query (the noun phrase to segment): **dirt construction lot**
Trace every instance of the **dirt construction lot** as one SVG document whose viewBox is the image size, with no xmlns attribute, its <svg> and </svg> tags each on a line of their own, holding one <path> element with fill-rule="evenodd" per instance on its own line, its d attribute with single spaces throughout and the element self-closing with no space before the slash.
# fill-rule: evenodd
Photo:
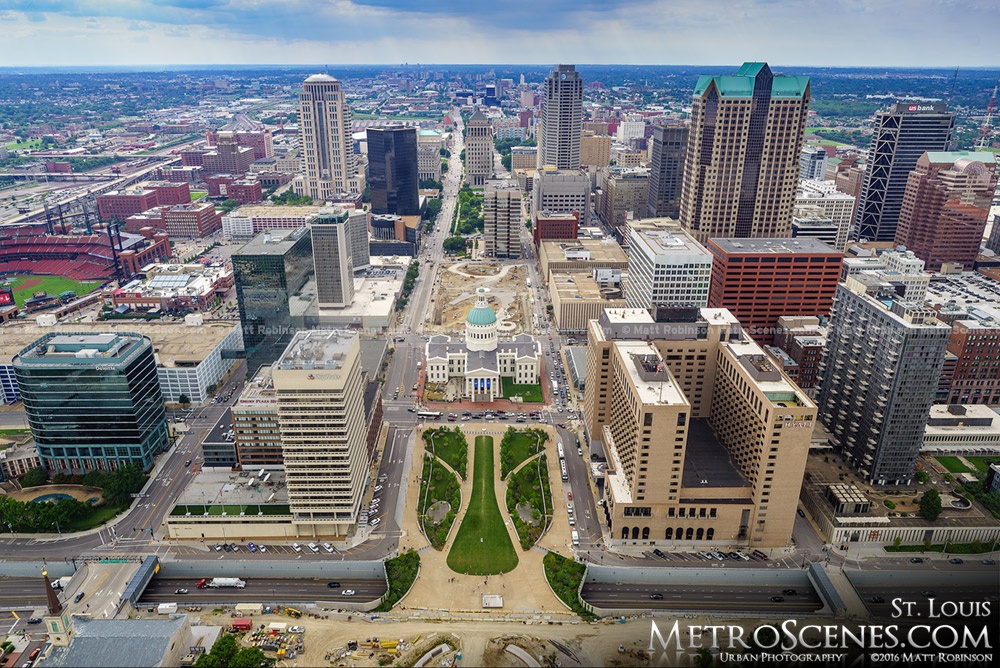
<svg viewBox="0 0 1000 668">
<path fill-rule="evenodd" d="M 694 665 L 691 656 L 671 657 L 663 664 L 645 660 L 639 656 L 649 645 L 651 625 L 649 619 L 593 623 L 558 621 L 550 622 L 542 616 L 535 620 L 495 622 L 444 619 L 372 620 L 368 618 L 336 613 L 329 618 L 302 618 L 293 622 L 305 627 L 304 639 L 305 651 L 294 659 L 279 660 L 277 666 L 353 666 L 412 665 L 427 653 L 442 645 L 449 645 L 425 665 L 432 666 L 450 665 L 457 651 L 463 656 L 457 665 L 472 666 L 525 666 L 506 648 L 516 646 L 542 665 L 597 666 Z M 290 622 L 288 617 L 266 615 L 254 617 L 254 626 L 267 625 L 275 621 Z M 231 622 L 227 615 L 205 615 L 201 623 L 227 625 Z M 377 639 L 382 646 L 397 646 L 396 653 L 372 648 L 372 639 Z M 359 643 L 358 650 L 348 652 L 347 647 L 351 640 Z M 660 619 L 664 635 L 673 622 Z M 621 645 L 626 652 L 618 652 Z"/>
<path fill-rule="evenodd" d="M 449 266 L 439 274 L 439 283 L 435 286 L 430 320 L 425 327 L 426 333 L 435 334 L 459 335 L 464 334 L 466 318 L 476 299 L 475 290 L 481 286 L 490 289 L 488 295 L 491 307 L 495 310 L 500 323 L 509 322 L 515 326 L 507 331 L 502 328 L 499 334 L 503 337 L 529 331 L 531 327 L 526 327 L 526 318 L 528 293 L 525 268 L 517 265 L 499 265 L 481 262 L 463 262 Z"/>
</svg>

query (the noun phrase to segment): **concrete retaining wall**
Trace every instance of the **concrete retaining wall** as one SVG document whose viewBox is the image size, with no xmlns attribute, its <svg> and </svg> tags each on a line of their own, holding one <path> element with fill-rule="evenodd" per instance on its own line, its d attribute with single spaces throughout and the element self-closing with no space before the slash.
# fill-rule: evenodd
<svg viewBox="0 0 1000 668">
<path fill-rule="evenodd" d="M 616 583 L 623 582 L 657 584 L 734 584 L 757 585 L 768 584 L 794 586 L 809 586 L 807 571 L 799 569 L 736 568 L 732 569 L 672 568 L 627 568 L 603 566 L 589 564 L 584 582 Z"/>
<path fill-rule="evenodd" d="M 29 561 L 25 562 L 0 562 L 0 576 L 19 577 L 28 577 L 37 576 L 40 580 L 43 568 L 48 572 L 50 579 L 55 579 L 74 575 L 75 570 L 72 563 L 60 561 L 53 561 L 46 563 L 39 561 Z"/>
<path fill-rule="evenodd" d="M 385 569 L 382 561 L 264 562 L 260 563 L 240 562 L 228 562 L 224 560 L 207 561 L 161 562 L 160 577 L 179 578 L 196 576 L 200 578 L 221 577 L 319 578 L 329 579 L 370 578 L 385 578 Z"/>
</svg>

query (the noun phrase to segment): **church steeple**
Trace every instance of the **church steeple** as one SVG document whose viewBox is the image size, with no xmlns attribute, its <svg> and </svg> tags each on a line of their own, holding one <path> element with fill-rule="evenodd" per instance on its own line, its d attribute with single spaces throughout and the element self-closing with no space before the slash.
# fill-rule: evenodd
<svg viewBox="0 0 1000 668">
<path fill-rule="evenodd" d="M 43 576 L 46 593 L 48 611 L 51 616 L 58 616 L 62 612 L 63 607 L 50 581 L 47 571 L 43 570 L 42 574 Z"/>
</svg>

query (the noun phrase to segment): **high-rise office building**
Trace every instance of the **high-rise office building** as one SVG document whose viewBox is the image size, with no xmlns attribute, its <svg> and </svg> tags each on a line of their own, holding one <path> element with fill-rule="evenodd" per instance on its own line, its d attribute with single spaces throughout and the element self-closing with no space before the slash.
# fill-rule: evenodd
<svg viewBox="0 0 1000 668">
<path fill-rule="evenodd" d="M 295 193 L 312 197 L 316 201 L 329 200 L 342 193 L 361 193 L 364 189 L 364 176 L 358 174 L 352 134 L 351 111 L 338 80 L 326 74 L 316 74 L 307 78 L 298 97 L 299 128 L 303 174 L 294 181 Z"/>
<path fill-rule="evenodd" d="M 370 256 L 370 238 L 368 226 L 368 213 L 362 209 L 349 209 L 349 231 L 351 242 L 351 256 L 353 271 L 369 268 L 371 263 Z"/>
<path fill-rule="evenodd" d="M 849 278 L 837 288 L 825 356 L 821 363 L 819 400 L 820 418 L 863 479 L 872 484 L 909 484 L 923 439 L 929 411 L 934 398 L 951 329 L 937 320 L 934 311 L 919 301 L 905 301 L 898 298 L 896 286 L 863 272 Z"/>
<path fill-rule="evenodd" d="M 789 542 L 817 409 L 807 396 L 767 358 L 762 348 L 743 333 L 739 323 L 726 309 L 660 308 L 653 309 L 607 309 L 589 324 L 584 417 L 592 449 L 599 446 L 608 455 L 603 504 L 597 511 L 610 530 L 612 545 L 730 545 L 736 542 L 751 547 L 784 547 Z"/>
<path fill-rule="evenodd" d="M 850 228 L 856 203 L 856 199 L 852 196 L 838 190 L 832 181 L 802 180 L 799 184 L 798 194 L 795 201 L 793 216 L 801 211 L 811 207 L 820 211 L 827 217 L 835 230 L 835 238 L 829 245 L 842 252 L 846 250 Z"/>
<path fill-rule="evenodd" d="M 637 220 L 645 215 L 647 205 L 649 178 L 649 170 L 642 168 L 629 168 L 625 169 L 614 167 L 605 171 L 599 204 L 599 214 L 604 224 L 613 229 L 624 226 L 630 215 Z"/>
<path fill-rule="evenodd" d="M 858 204 L 853 238 L 866 239 L 870 241 L 890 242 L 894 241 L 909 173 L 916 167 L 918 159 L 927 151 L 949 151 L 956 115 L 947 111 L 947 105 L 940 103 L 897 103 L 886 111 L 879 111 L 876 116 Z"/>
<path fill-rule="evenodd" d="M 929 272 L 941 271 L 942 263 L 959 263 L 967 270 L 971 270 L 979 253 L 997 182 L 995 154 L 988 152 L 929 152 L 922 155 L 907 180 L 894 244 L 904 246 L 924 261 Z"/>
<path fill-rule="evenodd" d="M 351 256 L 352 241 L 350 227 L 350 216 L 344 209 L 322 209 L 319 215 L 310 222 L 313 261 L 317 291 L 318 305 L 322 308 L 341 308 L 352 305 L 354 295 L 353 268 Z"/>
<path fill-rule="evenodd" d="M 554 213 L 578 213 L 580 225 L 589 225 L 591 204 L 591 182 L 589 176 L 579 170 L 559 170 L 549 166 L 537 171 L 532 188 L 532 215 L 539 215 L 543 212 Z"/>
<path fill-rule="evenodd" d="M 1000 215 L 994 214 L 993 218 L 991 231 L 986 244 L 986 247 L 996 253 L 1000 254 Z"/>
<path fill-rule="evenodd" d="M 465 162 L 466 180 L 472 187 L 483 187 L 486 180 L 492 178 L 494 165 L 493 160 L 494 144 L 488 120 L 481 110 L 475 109 L 466 126 L 465 150 L 466 154 Z"/>
<path fill-rule="evenodd" d="M 548 165 L 561 169 L 576 169 L 580 167 L 580 147 L 582 127 L 582 113 L 583 81 L 573 65 L 556 65 L 543 82 L 543 96 L 538 130 L 535 132 L 538 139 L 538 168 Z"/>
<path fill-rule="evenodd" d="M 825 178 L 827 163 L 827 154 L 825 149 L 821 146 L 807 146 L 802 151 L 800 161 L 800 179 L 818 180 L 822 182 Z"/>
<path fill-rule="evenodd" d="M 419 215 L 417 139 L 417 128 L 400 126 L 367 128 L 368 162 L 368 182 L 371 198 L 371 212 L 377 214 Z"/>
<path fill-rule="evenodd" d="M 995 407 L 1000 405 L 1000 304 L 978 304 L 965 316 L 953 323 L 948 349 L 955 357 L 955 368 L 948 387 L 947 402 L 954 404 L 987 404 Z"/>
<path fill-rule="evenodd" d="M 133 464 L 146 472 L 152 468 L 155 456 L 169 446 L 166 416 L 151 339 L 142 335 L 125 333 L 75 334 L 51 333 L 39 339 L 14 357 L 13 365 L 28 423 L 40 457 L 51 472 L 78 475 L 93 471 L 112 471 Z"/>
<path fill-rule="evenodd" d="M 288 344 L 295 330 L 301 326 L 301 320 L 292 316 L 291 303 L 314 272 L 311 236 L 308 226 L 295 229 L 279 230 L 260 233 L 232 255 L 232 260 L 240 318 L 243 328 L 244 343 L 247 353 L 248 374 L 254 373 L 260 365 L 273 363 Z"/>
<path fill-rule="evenodd" d="M 679 217 L 681 194 L 689 133 L 689 127 L 683 123 L 677 122 L 666 125 L 653 125 L 651 160 L 646 216 L 651 217 Z"/>
<path fill-rule="evenodd" d="M 581 167 L 606 167 L 610 164 L 612 139 L 611 135 L 596 135 L 592 132 L 584 131 L 581 139 L 580 162 Z"/>
<path fill-rule="evenodd" d="M 521 247 L 519 234 L 521 225 L 521 194 L 516 181 L 487 181 L 484 190 L 483 214 L 484 218 L 484 235 L 486 255 L 490 257 L 517 259 L 521 258 Z"/>
<path fill-rule="evenodd" d="M 365 483 L 371 463 L 366 446 L 365 419 L 363 396 L 365 389 L 360 361 L 360 341 L 357 332 L 309 330 L 297 332 L 272 368 L 272 372 L 289 504 L 297 534 L 301 536 L 344 536 L 357 522 Z"/>
<path fill-rule="evenodd" d="M 714 255 L 709 300 L 711 308 L 728 308 L 759 343 L 768 344 L 773 340 L 778 319 L 782 316 L 829 316 L 840 275 L 843 254 L 818 240 L 806 237 L 794 239 L 710 239 L 706 247 Z"/>
<path fill-rule="evenodd" d="M 629 307 L 647 309 L 660 304 L 682 305 L 696 307 L 707 307 L 712 269 L 712 255 L 685 230 L 677 226 L 662 225 L 655 228 L 646 225 L 630 229 L 628 281 L 626 288 L 626 298 Z"/>
<path fill-rule="evenodd" d="M 791 233 L 792 208 L 799 179 L 799 164 L 810 97 L 809 77 L 774 76 L 766 63 L 743 63 L 735 76 L 701 76 L 695 87 L 681 198 L 680 221 L 702 243 L 713 237 L 788 237 Z"/>
</svg>

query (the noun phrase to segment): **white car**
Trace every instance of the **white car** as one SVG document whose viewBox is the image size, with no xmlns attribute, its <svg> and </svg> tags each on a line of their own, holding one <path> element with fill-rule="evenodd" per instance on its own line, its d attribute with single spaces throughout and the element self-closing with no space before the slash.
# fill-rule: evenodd
<svg viewBox="0 0 1000 668">
<path fill-rule="evenodd" d="M 374 489 L 374 492 L 379 492 L 382 490 L 382 486 L 380 485 L 376 485 Z"/>
<path fill-rule="evenodd" d="M 381 518 L 376 517 L 369 522 L 370 526 L 374 527 L 381 523 Z"/>
<path fill-rule="evenodd" d="M 263 545 L 258 545 L 258 551 L 261 553 L 267 553 L 266 547 Z"/>
<path fill-rule="evenodd" d="M 343 596 L 354 596 L 355 594 L 355 590 L 347 589 L 349 590 L 343 590 L 341 594 Z"/>
<path fill-rule="evenodd" d="M 334 549 L 330 543 L 325 542 L 321 544 L 323 548 L 326 552 L 331 553 L 335 550 Z"/>
</svg>

